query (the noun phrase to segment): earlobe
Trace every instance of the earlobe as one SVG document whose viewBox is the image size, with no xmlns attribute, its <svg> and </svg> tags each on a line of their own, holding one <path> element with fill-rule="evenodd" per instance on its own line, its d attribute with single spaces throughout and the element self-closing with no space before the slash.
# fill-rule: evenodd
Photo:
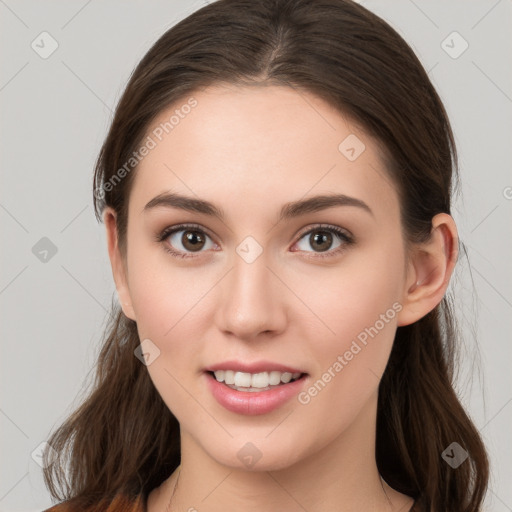
<svg viewBox="0 0 512 512">
<path fill-rule="evenodd" d="M 116 212 L 111 207 L 106 207 L 102 215 L 106 230 L 108 251 L 111 264 L 113 277 L 121 307 L 125 315 L 129 318 L 135 321 L 135 313 L 133 308 L 128 285 L 125 262 L 121 254 L 118 243 L 117 220 Z"/>
<path fill-rule="evenodd" d="M 403 308 L 398 315 L 398 326 L 402 326 L 412 324 L 430 312 L 440 303 L 446 292 L 458 255 L 458 239 L 456 226 L 452 217 L 444 212 L 433 217 L 432 221 L 431 238 L 425 243 L 419 244 L 412 249 L 402 301 Z"/>
</svg>

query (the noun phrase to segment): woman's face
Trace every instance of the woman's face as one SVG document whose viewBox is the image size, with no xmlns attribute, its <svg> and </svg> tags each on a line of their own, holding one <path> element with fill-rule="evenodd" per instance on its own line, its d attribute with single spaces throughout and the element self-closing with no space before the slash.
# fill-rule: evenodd
<svg viewBox="0 0 512 512">
<path fill-rule="evenodd" d="M 160 395 L 180 423 L 183 439 L 218 462 L 233 467 L 272 469 L 286 467 L 336 443 L 358 440 L 372 443 L 378 386 L 389 356 L 400 315 L 402 297 L 408 286 L 406 253 L 401 229 L 398 194 L 382 163 L 375 141 L 314 95 L 283 87 L 216 87 L 197 92 L 159 115 L 147 133 L 146 151 L 136 171 L 129 201 L 127 236 L 125 313 L 136 321 L 150 376 Z M 217 381 L 211 372 L 216 368 L 220 379 L 234 380 L 238 390 Z M 314 201 L 316 196 L 339 196 L 336 201 Z M 190 224 L 171 234 L 169 228 Z M 301 375 L 295 382 L 275 384 L 289 379 Z"/>
</svg>

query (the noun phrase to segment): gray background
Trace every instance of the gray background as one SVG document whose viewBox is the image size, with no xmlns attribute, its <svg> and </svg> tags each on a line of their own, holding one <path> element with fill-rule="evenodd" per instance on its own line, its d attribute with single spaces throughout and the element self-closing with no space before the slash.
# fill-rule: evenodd
<svg viewBox="0 0 512 512">
<path fill-rule="evenodd" d="M 37 511 L 52 504 L 42 479 L 36 451 L 49 433 L 75 408 L 90 378 L 114 289 L 103 226 L 96 223 L 92 207 L 92 169 L 116 103 L 133 67 L 165 30 L 202 5 L 204 1 L 82 1 L 0 0 L 0 42 L 1 168 L 0 213 L 2 260 L 0 275 L 1 339 L 2 343 L 0 420 L 1 436 L 0 511 Z M 511 339 L 512 295 L 512 240 L 510 229 L 512 206 L 511 144 L 512 122 L 512 87 L 510 58 L 511 0 L 468 1 L 366 0 L 359 2 L 389 22 L 415 50 L 444 101 L 454 129 L 461 160 L 462 196 L 455 202 L 454 217 L 469 254 L 469 265 L 462 257 L 452 287 L 458 298 L 458 314 L 467 337 L 462 348 L 463 360 L 457 390 L 484 438 L 492 458 L 492 476 L 486 509 L 499 512 L 512 511 L 512 452 L 510 437 L 512 421 Z M 51 49 L 49 36 L 39 36 L 46 30 L 59 46 L 46 60 L 30 46 L 34 40 L 39 52 Z M 39 252 L 49 245 L 46 236 L 56 248 L 56 254 Z"/>
</svg>

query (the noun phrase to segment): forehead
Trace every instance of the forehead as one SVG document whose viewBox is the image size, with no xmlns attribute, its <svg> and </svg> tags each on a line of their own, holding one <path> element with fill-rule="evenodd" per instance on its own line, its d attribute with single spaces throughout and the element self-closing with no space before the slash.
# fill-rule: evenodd
<svg viewBox="0 0 512 512">
<path fill-rule="evenodd" d="M 398 209 L 398 196 L 384 166 L 379 145 L 376 141 L 333 107 L 313 94 L 282 86 L 250 86 L 216 85 L 193 93 L 164 110 L 154 119 L 146 133 L 146 141 L 151 140 L 151 149 L 137 166 L 130 202 L 139 212 L 149 200 L 161 193 L 171 191 L 198 196 L 224 206 L 243 196 L 245 208 L 278 209 L 285 202 L 316 194 L 334 192 L 353 196 L 373 205 L 372 209 L 387 211 L 391 214 Z"/>
</svg>

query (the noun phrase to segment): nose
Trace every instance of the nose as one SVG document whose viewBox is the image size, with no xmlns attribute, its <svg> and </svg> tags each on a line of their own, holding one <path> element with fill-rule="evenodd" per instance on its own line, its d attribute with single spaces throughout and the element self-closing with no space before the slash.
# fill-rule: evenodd
<svg viewBox="0 0 512 512">
<path fill-rule="evenodd" d="M 275 336 L 284 331 L 287 320 L 286 288 L 271 268 L 265 251 L 254 261 L 249 263 L 236 254 L 233 260 L 233 267 L 226 277 L 222 280 L 222 290 L 220 302 L 216 314 L 217 325 L 226 335 L 245 340 L 254 340 L 258 338 Z"/>
</svg>

